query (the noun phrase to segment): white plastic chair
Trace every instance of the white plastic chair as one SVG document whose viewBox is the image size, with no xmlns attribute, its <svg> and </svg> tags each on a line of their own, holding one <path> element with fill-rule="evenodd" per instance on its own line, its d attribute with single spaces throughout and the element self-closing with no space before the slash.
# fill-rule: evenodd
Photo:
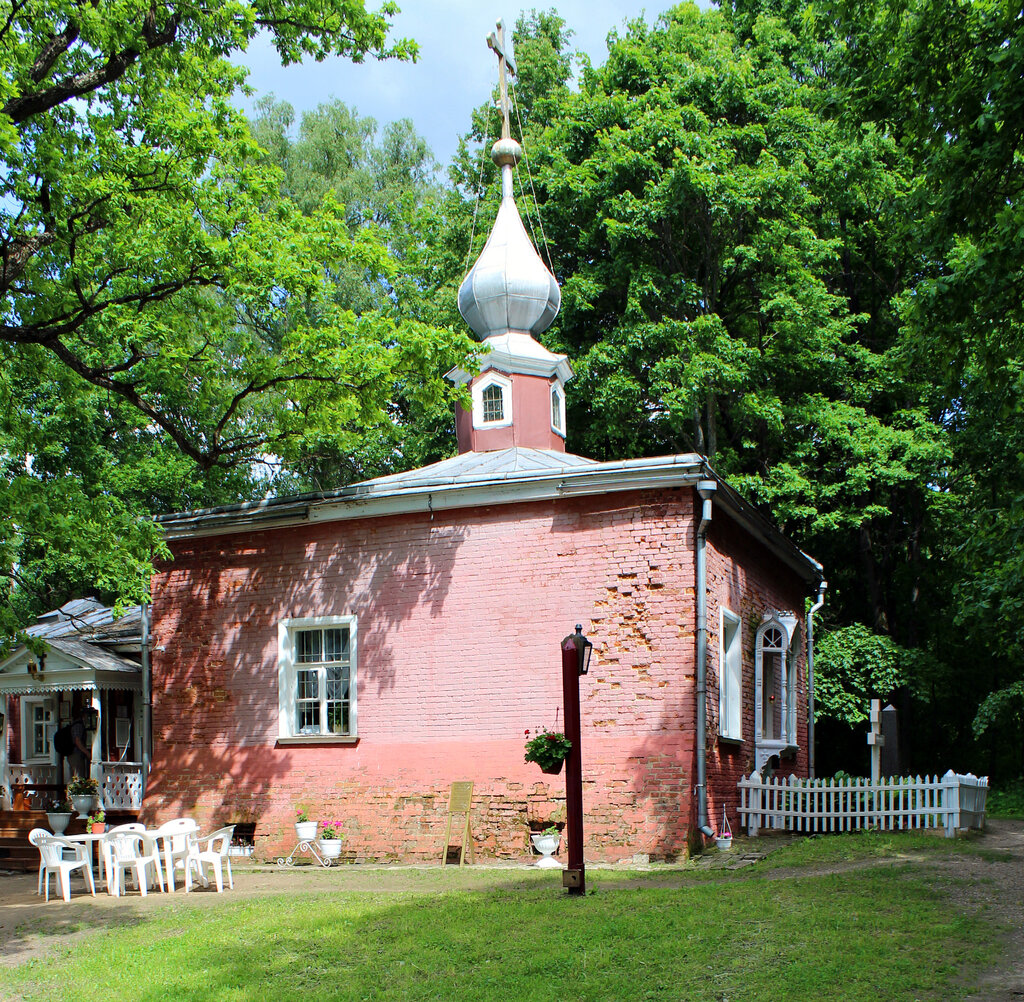
<svg viewBox="0 0 1024 1002">
<path fill-rule="evenodd" d="M 198 861 L 201 879 L 208 884 L 209 880 L 206 871 L 207 866 L 213 874 L 218 893 L 223 891 L 223 875 L 226 870 L 229 889 L 233 889 L 233 879 L 229 853 L 229 849 L 235 826 L 231 825 L 218 830 L 207 836 L 199 837 L 200 849 L 195 857 Z"/>
<path fill-rule="evenodd" d="M 35 828 L 30 831 L 28 838 L 29 842 L 38 849 L 40 838 L 51 834 L 48 830 L 40 828 Z M 41 853 L 37 886 L 37 895 L 43 895 L 44 860 Z"/>
<path fill-rule="evenodd" d="M 57 885 L 65 901 L 70 901 L 70 874 L 79 869 L 83 869 L 91 892 L 95 898 L 95 888 L 91 863 L 91 853 L 86 846 L 74 843 L 63 837 L 43 832 L 35 841 L 41 855 L 41 866 L 45 880 L 45 901 L 49 901 L 49 878 L 51 873 L 55 873 Z"/>
<path fill-rule="evenodd" d="M 184 884 L 186 892 L 191 891 L 191 878 L 193 869 L 201 875 L 197 857 L 198 824 L 192 819 L 181 818 L 167 822 L 151 834 L 161 841 L 163 846 L 164 870 L 168 890 L 172 893 L 175 889 L 175 870 L 180 866 L 184 873 Z"/>
<path fill-rule="evenodd" d="M 156 839 L 144 830 L 118 830 L 106 834 L 102 843 L 111 860 L 111 877 L 108 889 L 113 896 L 121 896 L 125 891 L 125 880 L 130 869 L 141 896 L 146 896 L 152 879 L 163 891 L 164 887 L 163 873 Z"/>
<path fill-rule="evenodd" d="M 112 871 L 112 858 L 108 841 L 105 837 L 99 844 L 104 866 L 104 870 L 108 891 L 113 894 L 112 885 L 113 880 Z M 115 826 L 107 830 L 106 835 L 118 834 L 126 832 L 146 832 L 145 824 L 134 822 Z"/>
</svg>

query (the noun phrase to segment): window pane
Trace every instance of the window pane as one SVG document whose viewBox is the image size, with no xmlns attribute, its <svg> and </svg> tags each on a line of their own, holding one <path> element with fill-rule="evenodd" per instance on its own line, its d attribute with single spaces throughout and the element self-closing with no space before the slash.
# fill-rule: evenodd
<svg viewBox="0 0 1024 1002">
<path fill-rule="evenodd" d="M 484 389 L 482 393 L 483 411 L 483 418 L 484 422 L 499 421 L 503 420 L 503 395 L 500 387 L 492 384 Z"/>
<path fill-rule="evenodd" d="M 318 675 L 316 670 L 303 669 L 298 671 L 296 675 L 296 724 L 297 732 L 301 734 L 320 733 L 320 709 Z"/>
<path fill-rule="evenodd" d="M 318 674 L 316 670 L 303 669 L 297 673 L 297 699 L 301 700 L 318 699 Z"/>
<path fill-rule="evenodd" d="M 320 708 L 318 702 L 299 703 L 296 708 L 297 712 L 297 729 L 299 734 L 315 734 L 320 732 Z"/>
<path fill-rule="evenodd" d="M 323 660 L 328 662 L 335 661 L 347 661 L 349 657 L 349 629 L 337 628 L 324 630 Z"/>
<path fill-rule="evenodd" d="M 763 738 L 773 740 L 782 736 L 779 716 L 781 711 L 780 688 L 779 655 L 775 653 L 765 652 L 762 663 L 762 722 Z"/>
<path fill-rule="evenodd" d="M 349 734 L 350 684 L 350 669 L 346 667 L 327 668 L 326 673 L 326 686 L 328 730 L 332 733 L 339 734 Z"/>
<path fill-rule="evenodd" d="M 307 663 L 318 662 L 322 660 L 321 651 L 321 642 L 322 632 L 317 630 L 301 631 L 296 634 L 296 660 L 301 663 Z"/>
<path fill-rule="evenodd" d="M 52 724 L 52 710 L 43 704 L 35 703 L 30 706 L 29 754 L 35 758 L 49 756 L 51 750 L 50 739 L 55 728 Z"/>
</svg>

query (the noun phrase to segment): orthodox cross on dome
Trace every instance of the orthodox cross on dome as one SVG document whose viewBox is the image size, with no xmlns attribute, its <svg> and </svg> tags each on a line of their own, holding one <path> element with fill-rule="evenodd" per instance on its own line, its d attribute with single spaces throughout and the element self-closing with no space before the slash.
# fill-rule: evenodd
<svg viewBox="0 0 1024 1002">
<path fill-rule="evenodd" d="M 511 33 L 506 40 L 503 18 L 497 22 L 496 31 L 491 33 L 487 39 L 487 45 L 497 54 L 499 65 L 499 89 L 502 114 L 502 138 L 507 139 L 511 138 L 509 108 L 509 101 L 506 71 L 514 76 L 517 75 Z"/>
</svg>

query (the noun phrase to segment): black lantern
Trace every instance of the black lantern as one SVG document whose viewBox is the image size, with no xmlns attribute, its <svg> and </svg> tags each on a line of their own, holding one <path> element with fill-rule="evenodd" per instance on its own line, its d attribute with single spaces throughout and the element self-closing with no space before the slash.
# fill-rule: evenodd
<svg viewBox="0 0 1024 1002">
<path fill-rule="evenodd" d="M 572 638 L 577 648 L 578 664 L 578 670 L 580 675 L 585 675 L 588 673 L 590 660 L 593 648 L 593 644 L 582 634 L 582 624 L 576 624 L 575 630 L 575 634 Z"/>
<path fill-rule="evenodd" d="M 95 731 L 98 726 L 99 714 L 97 708 L 90 706 L 83 711 L 82 716 L 83 721 L 87 730 L 91 731 Z"/>
</svg>

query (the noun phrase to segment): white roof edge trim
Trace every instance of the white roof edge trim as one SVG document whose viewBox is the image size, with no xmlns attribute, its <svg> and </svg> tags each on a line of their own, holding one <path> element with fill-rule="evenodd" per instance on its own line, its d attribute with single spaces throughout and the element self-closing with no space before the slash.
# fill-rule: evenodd
<svg viewBox="0 0 1024 1002">
<path fill-rule="evenodd" d="M 479 372 L 474 374 L 457 367 L 448 371 L 444 376 L 455 385 L 464 385 L 472 380 L 475 375 L 481 375 L 492 368 L 505 373 L 539 376 L 548 379 L 557 377 L 564 383 L 574 378 L 574 372 L 566 356 L 556 356 L 557 362 L 548 362 L 515 356 L 499 351 L 495 351 L 482 360 Z"/>
<path fill-rule="evenodd" d="M 368 491 L 348 497 L 304 504 L 293 515 L 269 519 L 245 518 L 245 512 L 199 517 L 194 520 L 181 519 L 181 528 L 171 525 L 164 527 L 168 539 L 177 539 L 292 526 L 309 523 L 500 504 L 657 487 L 680 487 L 695 484 L 701 471 L 700 462 L 653 463 L 649 460 L 633 460 L 610 471 L 604 463 L 592 468 L 544 471 L 530 470 L 464 480 L 452 477 L 408 483 L 403 487 L 377 492 Z"/>
</svg>

